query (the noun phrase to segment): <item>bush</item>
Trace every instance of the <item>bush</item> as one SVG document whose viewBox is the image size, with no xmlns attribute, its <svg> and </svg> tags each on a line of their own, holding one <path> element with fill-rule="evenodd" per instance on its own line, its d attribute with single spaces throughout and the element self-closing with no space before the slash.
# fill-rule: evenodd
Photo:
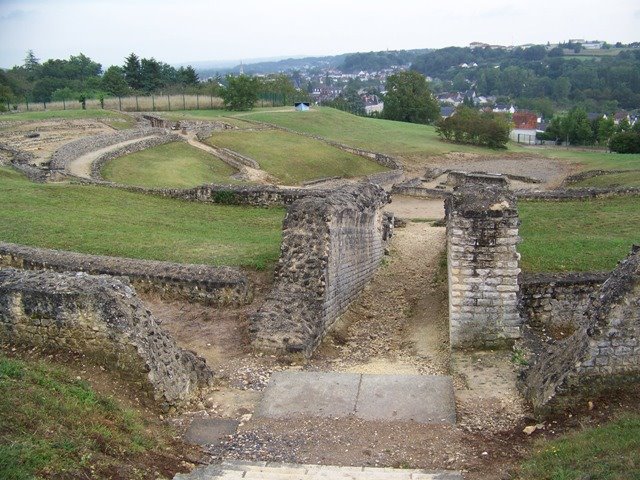
<svg viewBox="0 0 640 480">
<path fill-rule="evenodd" d="M 633 131 L 627 131 L 623 132 L 617 133 L 610 138 L 609 147 L 611 151 L 619 153 L 640 153 L 640 134 Z"/>
<path fill-rule="evenodd" d="M 453 115 L 447 118 L 439 120 L 436 125 L 436 132 L 444 139 L 458 143 L 464 143 L 482 146 L 486 146 L 490 148 L 505 148 L 509 139 L 510 125 L 505 117 L 501 115 L 497 115 L 491 112 L 485 112 L 481 113 L 468 107 L 463 106 L 458 108 Z"/>
</svg>

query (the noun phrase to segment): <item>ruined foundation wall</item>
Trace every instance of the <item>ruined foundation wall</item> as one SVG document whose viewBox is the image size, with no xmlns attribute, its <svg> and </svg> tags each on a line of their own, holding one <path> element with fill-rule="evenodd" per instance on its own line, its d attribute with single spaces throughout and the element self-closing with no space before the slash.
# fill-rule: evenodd
<svg viewBox="0 0 640 480">
<path fill-rule="evenodd" d="M 580 402 L 613 389 L 624 389 L 637 387 L 640 377 L 640 247 L 634 247 L 632 253 L 622 261 L 601 287 L 587 309 L 586 322 L 569 338 L 549 347 L 543 351 L 523 375 L 520 384 L 521 389 L 538 414 L 564 410 Z"/>
<path fill-rule="evenodd" d="M 108 369 L 116 370 L 127 379 L 152 392 L 154 398 L 166 409 L 186 403 L 202 388 L 211 383 L 212 373 L 204 361 L 193 353 L 179 348 L 171 337 L 161 330 L 153 317 L 138 299 L 135 292 L 126 280 L 107 276 L 92 276 L 80 273 L 59 273 L 47 271 L 25 271 L 8 268 L 0 270 L 0 341 L 21 346 L 36 346 L 46 349 L 85 354 L 93 362 Z"/>
<path fill-rule="evenodd" d="M 389 202 L 388 195 L 379 187 L 369 183 L 341 188 L 326 198 L 311 197 L 300 200 L 290 205 L 284 222 L 281 255 L 277 268 L 275 285 L 264 304 L 252 319 L 251 330 L 255 345 L 262 349 L 284 352 L 299 352 L 310 355 L 332 324 L 345 310 L 375 272 L 384 254 L 385 242 L 391 234 L 393 219 L 383 214 L 382 207 Z"/>
<path fill-rule="evenodd" d="M 508 189 L 506 179 L 502 177 L 483 175 L 468 175 L 464 183 L 456 189 L 446 203 L 450 334 L 451 348 L 487 348 L 507 345 L 520 337 L 522 320 L 518 311 L 518 295 L 519 256 L 516 249 L 519 238 L 518 233 L 519 221 L 515 197 Z"/>
<path fill-rule="evenodd" d="M 585 319 L 586 310 L 591 300 L 591 296 L 595 294 L 609 275 L 609 273 L 597 272 L 593 273 L 522 274 L 520 278 L 520 287 L 519 308 L 525 323 L 537 331 L 546 330 L 573 332 Z"/>
<path fill-rule="evenodd" d="M 166 300 L 180 300 L 193 301 L 209 305 L 241 305 L 251 302 L 251 293 L 247 277 L 239 270 L 229 267 L 216 267 L 205 265 L 188 265 L 166 262 L 133 259 L 83 254 L 72 252 L 30 247 L 0 242 L 0 267 L 9 267 L 32 270 L 37 269 L 47 269 L 61 272 L 68 271 L 121 276 L 127 276 L 139 292 L 151 292 Z"/>
</svg>

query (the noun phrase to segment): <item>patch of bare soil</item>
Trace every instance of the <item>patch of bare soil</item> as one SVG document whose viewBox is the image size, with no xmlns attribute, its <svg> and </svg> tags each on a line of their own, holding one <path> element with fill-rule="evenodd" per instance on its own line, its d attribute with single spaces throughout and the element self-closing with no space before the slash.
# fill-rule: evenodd
<svg viewBox="0 0 640 480">
<path fill-rule="evenodd" d="M 392 202 L 386 209 L 393 212 L 395 216 L 404 219 L 421 219 L 438 220 L 444 218 L 444 200 L 440 199 L 433 199 L 419 198 L 403 195 L 392 195 Z"/>
<path fill-rule="evenodd" d="M 0 122 L 0 143 L 4 143 L 14 148 L 33 154 L 35 158 L 34 163 L 39 164 L 47 162 L 55 151 L 65 144 L 83 137 L 112 132 L 113 128 L 107 124 L 97 120 L 79 119 L 81 120 L 55 120 L 20 122 L 8 121 Z M 31 135 L 38 134 L 38 136 Z"/>
<path fill-rule="evenodd" d="M 435 167 L 444 169 L 459 170 L 470 172 L 475 171 L 516 175 L 528 177 L 540 180 L 541 184 L 524 184 L 529 188 L 533 187 L 543 189 L 550 189 L 559 187 L 564 179 L 568 176 L 575 173 L 579 170 L 579 166 L 565 161 L 528 155 L 524 153 L 507 153 L 501 158 L 490 157 L 474 154 L 455 152 L 441 156 L 429 158 L 423 165 L 422 175 L 425 167 Z"/>
</svg>

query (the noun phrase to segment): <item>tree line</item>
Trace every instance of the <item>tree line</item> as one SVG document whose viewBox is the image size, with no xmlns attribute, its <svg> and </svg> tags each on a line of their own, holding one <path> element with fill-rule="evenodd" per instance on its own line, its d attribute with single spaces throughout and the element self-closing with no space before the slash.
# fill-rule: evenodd
<svg viewBox="0 0 640 480">
<path fill-rule="evenodd" d="M 461 91 L 473 88 L 478 95 L 489 95 L 506 97 L 522 106 L 537 110 L 578 105 L 588 111 L 603 112 L 612 112 L 620 108 L 632 109 L 640 107 L 640 48 L 621 50 L 616 55 L 593 57 L 579 57 L 566 55 L 565 47 L 573 47 L 572 52 L 581 48 L 576 45 L 561 45 L 549 50 L 544 46 L 538 45 L 527 48 L 503 49 L 449 47 L 421 54 L 416 57 L 411 68 L 433 78 L 435 88 L 444 91 L 451 89 Z"/>
<path fill-rule="evenodd" d="M 104 72 L 101 65 L 82 53 L 65 59 L 51 59 L 41 62 L 30 49 L 23 64 L 6 70 L 0 69 L 0 110 L 11 108 L 11 104 L 26 102 L 78 101 L 83 102 L 88 99 L 98 99 L 110 96 L 117 97 L 140 95 L 187 93 L 220 96 L 231 86 L 231 92 L 239 88 L 254 102 L 261 98 L 274 104 L 287 104 L 291 102 L 308 100 L 308 95 L 295 87 L 290 77 L 284 74 L 274 74 L 256 77 L 226 75 L 226 77 L 216 76 L 202 82 L 192 65 L 177 68 L 154 58 L 141 58 L 133 52 L 125 58 L 123 64 L 110 66 Z M 234 109 L 245 108 L 248 100 L 232 100 L 228 93 L 230 107 Z M 247 77 L 236 81 L 239 77 Z"/>
</svg>

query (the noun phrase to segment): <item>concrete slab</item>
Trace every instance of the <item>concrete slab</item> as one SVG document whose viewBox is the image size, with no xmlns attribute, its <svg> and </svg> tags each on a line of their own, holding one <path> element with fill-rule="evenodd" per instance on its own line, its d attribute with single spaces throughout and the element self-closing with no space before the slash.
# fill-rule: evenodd
<svg viewBox="0 0 640 480">
<path fill-rule="evenodd" d="M 356 407 L 356 416 L 366 420 L 385 420 L 414 421 L 420 423 L 455 423 L 455 402 L 453 386 L 451 378 L 446 376 L 398 375 L 363 375 L 360 389 L 360 393 Z"/>
<path fill-rule="evenodd" d="M 284 371 L 274 373 L 254 414 L 258 417 L 271 418 L 286 418 L 292 415 L 306 415 L 324 417 L 342 417 L 354 413 L 360 379 L 360 375 L 346 373 L 324 372 L 290 372 Z"/>
<path fill-rule="evenodd" d="M 409 375 L 375 375 L 327 372 L 277 372 L 272 377 L 254 414 L 256 417 L 271 418 L 287 418 L 293 415 L 321 417 L 343 417 L 351 415 L 367 420 L 398 421 L 414 421 L 420 423 L 455 423 L 455 404 L 453 387 L 451 377 L 439 376 Z"/>
<path fill-rule="evenodd" d="M 190 425 L 187 430 L 184 437 L 186 441 L 193 444 L 202 445 L 212 444 L 217 445 L 221 443 L 227 436 L 235 434 L 239 423 L 238 421 L 230 419 L 211 419 L 195 418 Z"/>
</svg>

